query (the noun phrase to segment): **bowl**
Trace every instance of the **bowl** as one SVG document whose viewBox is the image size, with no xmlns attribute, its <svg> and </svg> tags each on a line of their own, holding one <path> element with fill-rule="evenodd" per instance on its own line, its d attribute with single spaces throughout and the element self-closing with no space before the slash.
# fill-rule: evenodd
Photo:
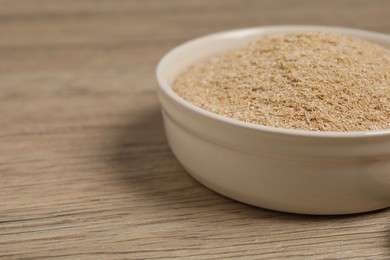
<svg viewBox="0 0 390 260">
<path fill-rule="evenodd" d="M 185 43 L 175 48 L 165 55 L 158 64 L 156 74 L 159 87 L 158 91 L 167 138 L 173 153 L 190 175 L 207 187 L 227 197 L 252 205 L 273 210 L 294 213 L 327 215 L 332 214 L 346 214 L 364 212 L 390 207 L 390 130 L 351 132 L 322 132 L 286 129 L 265 126 L 243 122 L 212 113 L 187 102 L 170 88 L 177 76 L 189 66 L 201 60 L 232 48 L 236 48 L 265 35 L 287 33 L 310 30 L 316 30 L 342 33 L 362 38 L 390 48 L 390 36 L 379 33 L 346 28 L 319 26 L 268 26 L 235 30 L 208 35 Z"/>
</svg>

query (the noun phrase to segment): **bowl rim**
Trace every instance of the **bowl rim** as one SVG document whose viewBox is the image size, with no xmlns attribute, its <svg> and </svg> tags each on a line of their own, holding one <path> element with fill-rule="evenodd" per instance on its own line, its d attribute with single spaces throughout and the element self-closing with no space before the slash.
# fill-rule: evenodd
<svg viewBox="0 0 390 260">
<path fill-rule="evenodd" d="M 234 38 L 257 33 L 283 33 L 287 33 L 284 31 L 305 30 L 317 30 L 344 33 L 350 33 L 358 36 L 370 36 L 376 38 L 381 38 L 386 41 L 390 41 L 390 35 L 383 33 L 352 28 L 331 26 L 315 25 L 272 25 L 270 26 L 249 27 L 217 32 L 198 37 L 180 44 L 172 49 L 162 57 L 158 63 L 156 70 L 156 77 L 159 89 L 168 97 L 176 103 L 191 111 L 219 122 L 248 129 L 270 133 L 293 136 L 310 137 L 335 138 L 356 138 L 379 137 L 390 136 L 390 128 L 377 130 L 340 132 L 336 131 L 316 131 L 297 129 L 292 129 L 269 126 L 246 122 L 220 115 L 199 107 L 187 101 L 174 92 L 163 73 L 164 68 L 176 53 L 190 47 L 194 44 L 199 42 L 216 38 Z"/>
</svg>

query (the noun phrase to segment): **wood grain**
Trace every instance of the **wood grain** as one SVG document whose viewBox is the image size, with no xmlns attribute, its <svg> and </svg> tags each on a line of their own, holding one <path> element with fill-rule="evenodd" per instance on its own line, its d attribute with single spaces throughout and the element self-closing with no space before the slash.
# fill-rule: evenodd
<svg viewBox="0 0 390 260">
<path fill-rule="evenodd" d="M 386 210 L 365 214 L 335 217 L 319 217 L 285 214 L 252 207 L 230 200 L 207 189 L 189 177 L 171 153 L 166 141 L 156 93 L 154 74 L 155 65 L 162 55 L 177 44 L 197 36 L 226 29 L 273 24 L 321 24 L 354 27 L 390 33 L 390 1 L 337 0 L 325 1 L 232 1 L 202 1 L 48 0 L 0 0 L 0 258 L 5 259 L 43 259 L 47 258 L 70 259 L 211 259 L 234 258 L 257 259 L 390 259 L 390 211 Z"/>
</svg>

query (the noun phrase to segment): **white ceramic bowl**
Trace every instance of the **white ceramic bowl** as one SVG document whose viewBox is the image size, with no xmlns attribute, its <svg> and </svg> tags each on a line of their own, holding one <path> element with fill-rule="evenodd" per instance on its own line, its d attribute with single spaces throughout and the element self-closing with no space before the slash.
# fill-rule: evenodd
<svg viewBox="0 0 390 260">
<path fill-rule="evenodd" d="M 193 177 L 206 186 L 226 196 L 248 204 L 280 211 L 309 214 L 344 214 L 370 211 L 390 207 L 390 130 L 358 132 L 316 132 L 276 128 L 247 123 L 221 116 L 202 109 L 186 101 L 177 95 L 170 87 L 175 79 L 186 67 L 203 59 L 229 49 L 239 47 L 252 40 L 267 34 L 284 33 L 308 30 L 316 30 L 338 32 L 363 38 L 390 48 L 390 36 L 378 33 L 352 29 L 320 26 L 271 26 L 230 31 L 210 35 L 187 42 L 174 49 L 164 56 L 157 68 L 157 77 L 165 127 L 169 143 L 174 154 L 184 167 Z"/>
</svg>

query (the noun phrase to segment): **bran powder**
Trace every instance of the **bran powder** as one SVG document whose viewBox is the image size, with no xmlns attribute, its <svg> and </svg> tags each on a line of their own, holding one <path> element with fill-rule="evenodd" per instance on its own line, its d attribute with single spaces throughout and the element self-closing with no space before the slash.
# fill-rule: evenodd
<svg viewBox="0 0 390 260">
<path fill-rule="evenodd" d="M 380 46 L 362 39 L 335 33 L 314 31 L 294 33 L 283 35 L 269 35 L 250 43 L 242 48 L 229 51 L 195 64 L 183 72 L 173 84 L 173 90 L 190 103 L 215 113 L 242 121 L 275 127 L 316 131 L 359 131 L 385 129 L 390 128 L 390 51 Z"/>
</svg>

